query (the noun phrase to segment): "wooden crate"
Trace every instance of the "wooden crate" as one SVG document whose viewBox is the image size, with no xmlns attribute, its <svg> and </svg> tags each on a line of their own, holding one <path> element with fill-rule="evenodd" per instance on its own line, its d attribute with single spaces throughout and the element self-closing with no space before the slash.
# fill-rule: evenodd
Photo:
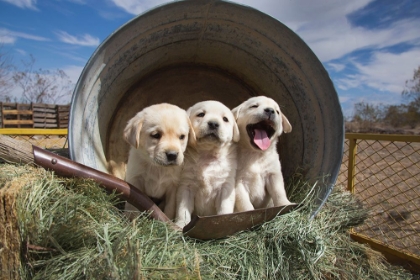
<svg viewBox="0 0 420 280">
<path fill-rule="evenodd" d="M 0 102 L 1 112 L 1 119 L 3 128 L 9 128 L 13 127 L 20 128 L 29 128 L 34 127 L 33 113 L 32 108 L 32 104 L 7 103 Z"/>
<path fill-rule="evenodd" d="M 1 128 L 67 128 L 69 120 L 69 113 L 70 105 L 41 104 L 41 103 L 22 104 L 18 103 L 6 103 L 0 102 L 1 124 Z"/>
</svg>

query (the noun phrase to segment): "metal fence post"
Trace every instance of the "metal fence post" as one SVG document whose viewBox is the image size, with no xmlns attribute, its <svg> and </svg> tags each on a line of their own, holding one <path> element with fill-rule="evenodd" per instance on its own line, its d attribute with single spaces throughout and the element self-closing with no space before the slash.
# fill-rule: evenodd
<svg viewBox="0 0 420 280">
<path fill-rule="evenodd" d="M 356 168 L 355 165 L 356 161 L 357 145 L 357 139 L 355 138 L 349 138 L 349 153 L 348 172 L 348 185 L 347 187 L 349 191 L 353 194 L 354 194 L 354 185 Z"/>
</svg>

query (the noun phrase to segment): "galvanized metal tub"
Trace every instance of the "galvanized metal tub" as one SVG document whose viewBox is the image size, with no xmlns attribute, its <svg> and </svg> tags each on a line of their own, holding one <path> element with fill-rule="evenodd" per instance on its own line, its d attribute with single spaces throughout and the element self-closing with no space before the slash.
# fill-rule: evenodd
<svg viewBox="0 0 420 280">
<path fill-rule="evenodd" d="M 326 70 L 308 46 L 292 31 L 276 20 L 254 9 L 229 2 L 209 0 L 174 2 L 154 9 L 133 19 L 108 37 L 97 49 L 83 70 L 73 95 L 70 115 L 69 134 L 69 148 L 71 158 L 76 161 L 123 178 L 129 147 L 122 138 L 123 130 L 128 120 L 144 107 L 156 103 L 167 102 L 175 104 L 185 109 L 199 101 L 211 99 L 220 101 L 232 108 L 252 96 L 261 95 L 269 96 L 277 101 L 293 126 L 292 133 L 282 135 L 278 147 L 286 181 L 298 170 L 310 181 L 323 180 L 319 197 L 321 207 L 337 178 L 342 158 L 344 132 L 342 112 L 336 92 Z"/>
</svg>

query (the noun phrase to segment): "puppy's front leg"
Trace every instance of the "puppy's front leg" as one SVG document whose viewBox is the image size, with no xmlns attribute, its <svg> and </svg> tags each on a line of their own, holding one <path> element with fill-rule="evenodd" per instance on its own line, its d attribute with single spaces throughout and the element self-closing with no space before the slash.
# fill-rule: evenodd
<svg viewBox="0 0 420 280">
<path fill-rule="evenodd" d="M 182 228 L 186 225 L 191 221 L 191 216 L 194 209 L 194 196 L 192 190 L 187 186 L 181 186 L 178 190 L 177 192 L 176 199 L 177 208 L 176 219 L 175 223 L 180 227 Z"/>
<path fill-rule="evenodd" d="M 164 212 L 168 218 L 172 220 L 175 219 L 176 207 L 176 188 L 174 187 L 169 190 L 168 190 L 166 194 Z"/>
<path fill-rule="evenodd" d="M 254 210 L 254 206 L 252 204 L 250 200 L 250 196 L 242 182 L 238 182 L 236 185 L 235 192 L 235 212 L 241 212 L 245 211 Z"/>
<path fill-rule="evenodd" d="M 223 184 L 223 185 L 218 198 L 219 199 L 216 210 L 218 215 L 224 214 L 228 214 L 233 213 L 234 209 L 235 201 L 235 192 L 234 185 L 227 183 Z"/>
<path fill-rule="evenodd" d="M 274 206 L 281 206 L 291 204 L 291 202 L 287 199 L 287 195 L 285 190 L 283 177 L 281 173 L 277 173 L 273 174 L 270 174 L 268 179 L 267 186 L 267 190 L 271 197 L 272 197 Z"/>
</svg>

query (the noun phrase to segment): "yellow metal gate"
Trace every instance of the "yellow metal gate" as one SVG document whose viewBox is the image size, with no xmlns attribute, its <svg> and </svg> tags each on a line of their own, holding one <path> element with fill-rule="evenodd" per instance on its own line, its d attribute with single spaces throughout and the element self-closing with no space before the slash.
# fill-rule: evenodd
<svg viewBox="0 0 420 280">
<path fill-rule="evenodd" d="M 381 251 L 390 259 L 409 266 L 414 270 L 420 270 L 420 136 L 346 133 L 346 138 L 343 162 L 337 184 L 347 185 L 349 190 L 360 199 L 366 208 L 370 210 L 370 215 L 364 224 L 352 229 L 352 237 L 360 242 L 369 243 L 372 247 Z"/>
</svg>

